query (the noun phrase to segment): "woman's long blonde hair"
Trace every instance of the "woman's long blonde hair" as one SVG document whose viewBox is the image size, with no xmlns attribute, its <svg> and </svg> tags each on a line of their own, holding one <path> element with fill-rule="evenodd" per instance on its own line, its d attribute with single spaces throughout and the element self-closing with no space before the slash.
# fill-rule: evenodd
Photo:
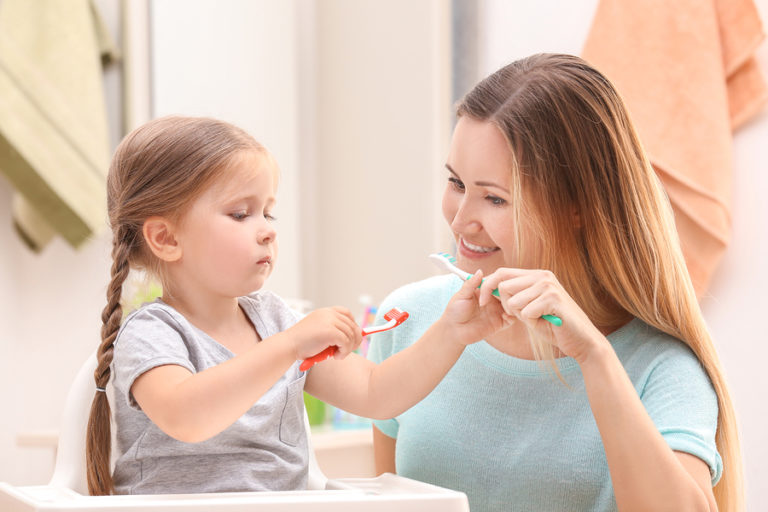
<svg viewBox="0 0 768 512">
<path fill-rule="evenodd" d="M 720 511 L 743 511 L 742 461 L 733 406 L 718 357 L 707 329 L 681 251 L 670 204 L 647 158 L 621 98 L 609 81 L 583 60 L 571 55 L 539 54 L 509 64 L 480 82 L 458 105 L 457 114 L 496 124 L 507 139 L 515 161 L 512 177 L 517 219 L 526 214 L 539 232 L 543 267 L 550 269 L 597 326 L 619 326 L 630 314 L 686 343 L 693 350 L 709 376 L 718 398 L 719 409 L 716 443 L 725 468 L 714 492 Z M 576 230 L 573 223 L 562 220 L 578 218 Z"/>
<path fill-rule="evenodd" d="M 208 118 L 170 116 L 151 121 L 128 134 L 118 146 L 112 160 L 107 180 L 108 215 L 113 237 L 111 279 L 107 289 L 107 304 L 102 313 L 101 343 L 97 351 L 98 363 L 94 375 L 96 388 L 105 389 L 110 379 L 114 343 L 122 318 L 121 296 L 122 288 L 131 268 L 142 269 L 162 282 L 163 273 L 158 261 L 146 247 L 142 232 L 144 221 L 151 216 L 162 216 L 176 220 L 194 200 L 218 177 L 229 162 L 244 151 L 256 151 L 267 155 L 266 150 L 246 132 L 226 122 Z M 91 495 L 110 495 L 114 490 L 110 461 L 111 445 L 110 407 L 105 392 L 97 391 L 92 403 L 86 438 L 86 457 L 88 489 Z"/>
</svg>

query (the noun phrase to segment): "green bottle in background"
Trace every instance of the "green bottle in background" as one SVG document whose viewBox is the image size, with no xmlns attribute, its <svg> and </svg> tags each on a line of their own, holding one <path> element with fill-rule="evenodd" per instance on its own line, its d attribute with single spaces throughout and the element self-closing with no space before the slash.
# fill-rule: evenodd
<svg viewBox="0 0 768 512">
<path fill-rule="evenodd" d="M 312 426 L 326 423 L 326 404 L 320 400 L 304 392 L 304 401 L 310 425 Z"/>
</svg>

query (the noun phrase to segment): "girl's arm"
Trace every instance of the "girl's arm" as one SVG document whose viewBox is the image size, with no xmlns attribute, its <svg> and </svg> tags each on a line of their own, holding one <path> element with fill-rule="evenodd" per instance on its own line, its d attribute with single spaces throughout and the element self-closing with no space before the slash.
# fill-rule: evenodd
<svg viewBox="0 0 768 512">
<path fill-rule="evenodd" d="M 387 419 L 398 415 L 417 403 L 429 394 L 459 358 L 466 345 L 480 340 L 504 326 L 500 303 L 490 303 L 481 309 L 477 302 L 478 287 L 482 278 L 481 272 L 477 272 L 473 278 L 465 282 L 449 302 L 443 314 L 424 334 L 417 342 L 378 365 L 354 353 L 345 359 L 329 361 L 315 366 L 310 370 L 305 387 L 306 391 L 324 401 L 357 415 L 375 419 Z"/>
<path fill-rule="evenodd" d="M 270 389 L 295 361 L 309 357 L 331 345 L 338 346 L 337 357 L 343 357 L 358 346 L 361 340 L 360 330 L 350 313 L 342 308 L 324 308 L 311 313 L 291 328 L 261 341 L 245 352 L 225 362 L 197 373 L 177 365 L 158 366 L 144 373 L 134 381 L 131 391 L 136 401 L 148 417 L 169 436 L 185 442 L 199 442 L 214 436 L 228 427 L 247 411 L 266 391 Z"/>
<path fill-rule="evenodd" d="M 493 299 L 490 291 L 498 287 L 502 306 L 512 322 L 521 321 L 544 338 L 549 339 L 562 352 L 578 361 L 584 378 L 587 396 L 604 446 L 618 509 L 623 511 L 668 510 L 717 510 L 707 464 L 697 457 L 672 450 L 654 425 L 624 368 L 606 337 L 593 325 L 586 315 L 564 290 L 551 272 L 519 269 L 499 269 L 487 278 L 481 289 L 480 304 Z M 545 314 L 556 314 L 564 321 L 561 327 L 552 327 L 539 317 Z"/>
</svg>

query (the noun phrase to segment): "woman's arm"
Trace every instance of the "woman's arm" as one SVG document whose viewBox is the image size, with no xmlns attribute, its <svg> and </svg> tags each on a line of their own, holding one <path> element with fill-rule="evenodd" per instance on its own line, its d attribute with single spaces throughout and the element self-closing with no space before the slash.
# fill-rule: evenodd
<svg viewBox="0 0 768 512">
<path fill-rule="evenodd" d="M 624 368 L 606 337 L 594 325 L 563 288 L 550 271 L 515 269 L 499 269 L 487 278 L 482 286 L 480 302 L 492 300 L 491 291 L 498 287 L 501 303 L 511 321 L 522 321 L 543 339 L 547 339 L 563 353 L 573 358 L 579 363 L 584 379 L 587 396 L 603 443 L 619 510 L 626 511 L 700 510 L 705 511 L 717 509 L 712 491 L 708 467 L 702 460 L 686 454 L 672 451 L 652 421 Z M 552 327 L 539 317 L 544 314 L 556 314 L 563 320 L 562 327 Z"/>
<path fill-rule="evenodd" d="M 332 360 L 316 365 L 310 370 L 305 387 L 307 392 L 326 402 L 357 415 L 377 419 L 387 419 L 398 415 L 414 405 L 427 396 L 442 379 L 461 355 L 466 345 L 480 340 L 504 326 L 500 303 L 491 303 L 482 308 L 477 303 L 477 289 L 483 275 L 479 271 L 473 278 L 465 282 L 451 299 L 441 317 L 412 345 L 385 360 L 378 365 L 356 354 L 351 354 L 343 360 Z"/>
<path fill-rule="evenodd" d="M 580 362 L 588 397 L 604 446 L 618 507 L 621 511 L 642 510 L 690 510 L 713 511 L 717 509 L 711 486 L 710 473 L 707 464 L 697 457 L 684 453 L 672 451 L 653 423 L 619 360 L 608 341 L 604 340 Z"/>
<path fill-rule="evenodd" d="M 395 457 L 396 439 L 388 436 L 379 430 L 377 427 L 373 426 L 373 443 L 375 470 L 377 475 L 385 473 L 396 473 Z"/>
</svg>

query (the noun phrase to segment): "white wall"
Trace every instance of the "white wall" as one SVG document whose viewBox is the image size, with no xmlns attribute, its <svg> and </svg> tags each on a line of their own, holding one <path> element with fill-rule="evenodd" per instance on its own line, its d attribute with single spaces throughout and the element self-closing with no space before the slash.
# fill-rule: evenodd
<svg viewBox="0 0 768 512">
<path fill-rule="evenodd" d="M 306 197 L 315 203 L 305 226 L 305 294 L 320 306 L 339 304 L 359 311 L 358 297 L 363 293 L 372 296 L 375 305 L 397 286 L 426 277 L 435 271 L 426 256 L 443 248 L 440 235 L 446 231 L 439 204 L 450 125 L 450 4 L 442 0 L 420 1 L 336 0 L 317 3 L 314 26 L 316 45 L 311 54 L 315 63 L 312 144 L 305 148 L 314 167 L 304 168 L 314 185 Z"/>
<path fill-rule="evenodd" d="M 228 0 L 213 2 L 209 0 L 155 0 L 150 2 L 152 57 L 152 116 L 156 117 L 169 114 L 205 115 L 227 120 L 245 129 L 271 151 L 281 168 L 276 215 L 280 251 L 274 273 L 266 286 L 285 297 L 299 297 L 302 291 L 301 248 L 299 222 L 299 114 L 297 110 L 298 90 L 297 16 L 298 6 L 295 1 L 245 0 Z"/>
<path fill-rule="evenodd" d="M 765 404 L 760 376 L 765 373 L 764 363 L 768 358 L 768 335 L 764 323 L 766 302 L 765 291 L 768 287 L 768 231 L 764 225 L 768 215 L 768 202 L 764 199 L 768 191 L 768 109 L 764 109 L 758 117 L 734 135 L 735 176 L 732 241 L 714 278 L 707 297 L 701 303 L 722 360 L 740 421 L 746 477 L 748 510 L 761 510 L 768 501 L 768 440 L 768 409 Z M 579 54 L 589 29 L 597 0 L 522 2 L 507 2 L 503 0 L 481 0 L 481 73 L 486 74 L 511 61 L 537 52 L 559 52 Z M 768 74 L 768 43 L 764 42 L 757 53 L 763 72 Z M 755 0 L 764 23 L 768 23 L 768 0 Z"/>
<path fill-rule="evenodd" d="M 54 428 L 58 425 L 63 401 L 68 387 L 80 365 L 98 344 L 101 310 L 105 303 L 105 292 L 109 269 L 109 238 L 105 232 L 76 252 L 60 239 L 56 239 L 39 255 L 31 253 L 21 242 L 11 227 L 11 207 L 12 187 L 0 174 L 0 398 L 4 407 L 0 422 L 0 481 L 22 484 L 44 482 L 49 478 L 53 460 L 51 449 L 19 447 L 16 441 L 19 433 Z M 121 113 L 119 108 L 120 78 L 116 67 L 106 72 L 105 85 L 110 91 L 107 102 L 110 113 L 110 138 L 114 144 L 120 136 Z M 119 0 L 97 0 L 97 4 L 114 37 L 119 40 Z"/>
</svg>

